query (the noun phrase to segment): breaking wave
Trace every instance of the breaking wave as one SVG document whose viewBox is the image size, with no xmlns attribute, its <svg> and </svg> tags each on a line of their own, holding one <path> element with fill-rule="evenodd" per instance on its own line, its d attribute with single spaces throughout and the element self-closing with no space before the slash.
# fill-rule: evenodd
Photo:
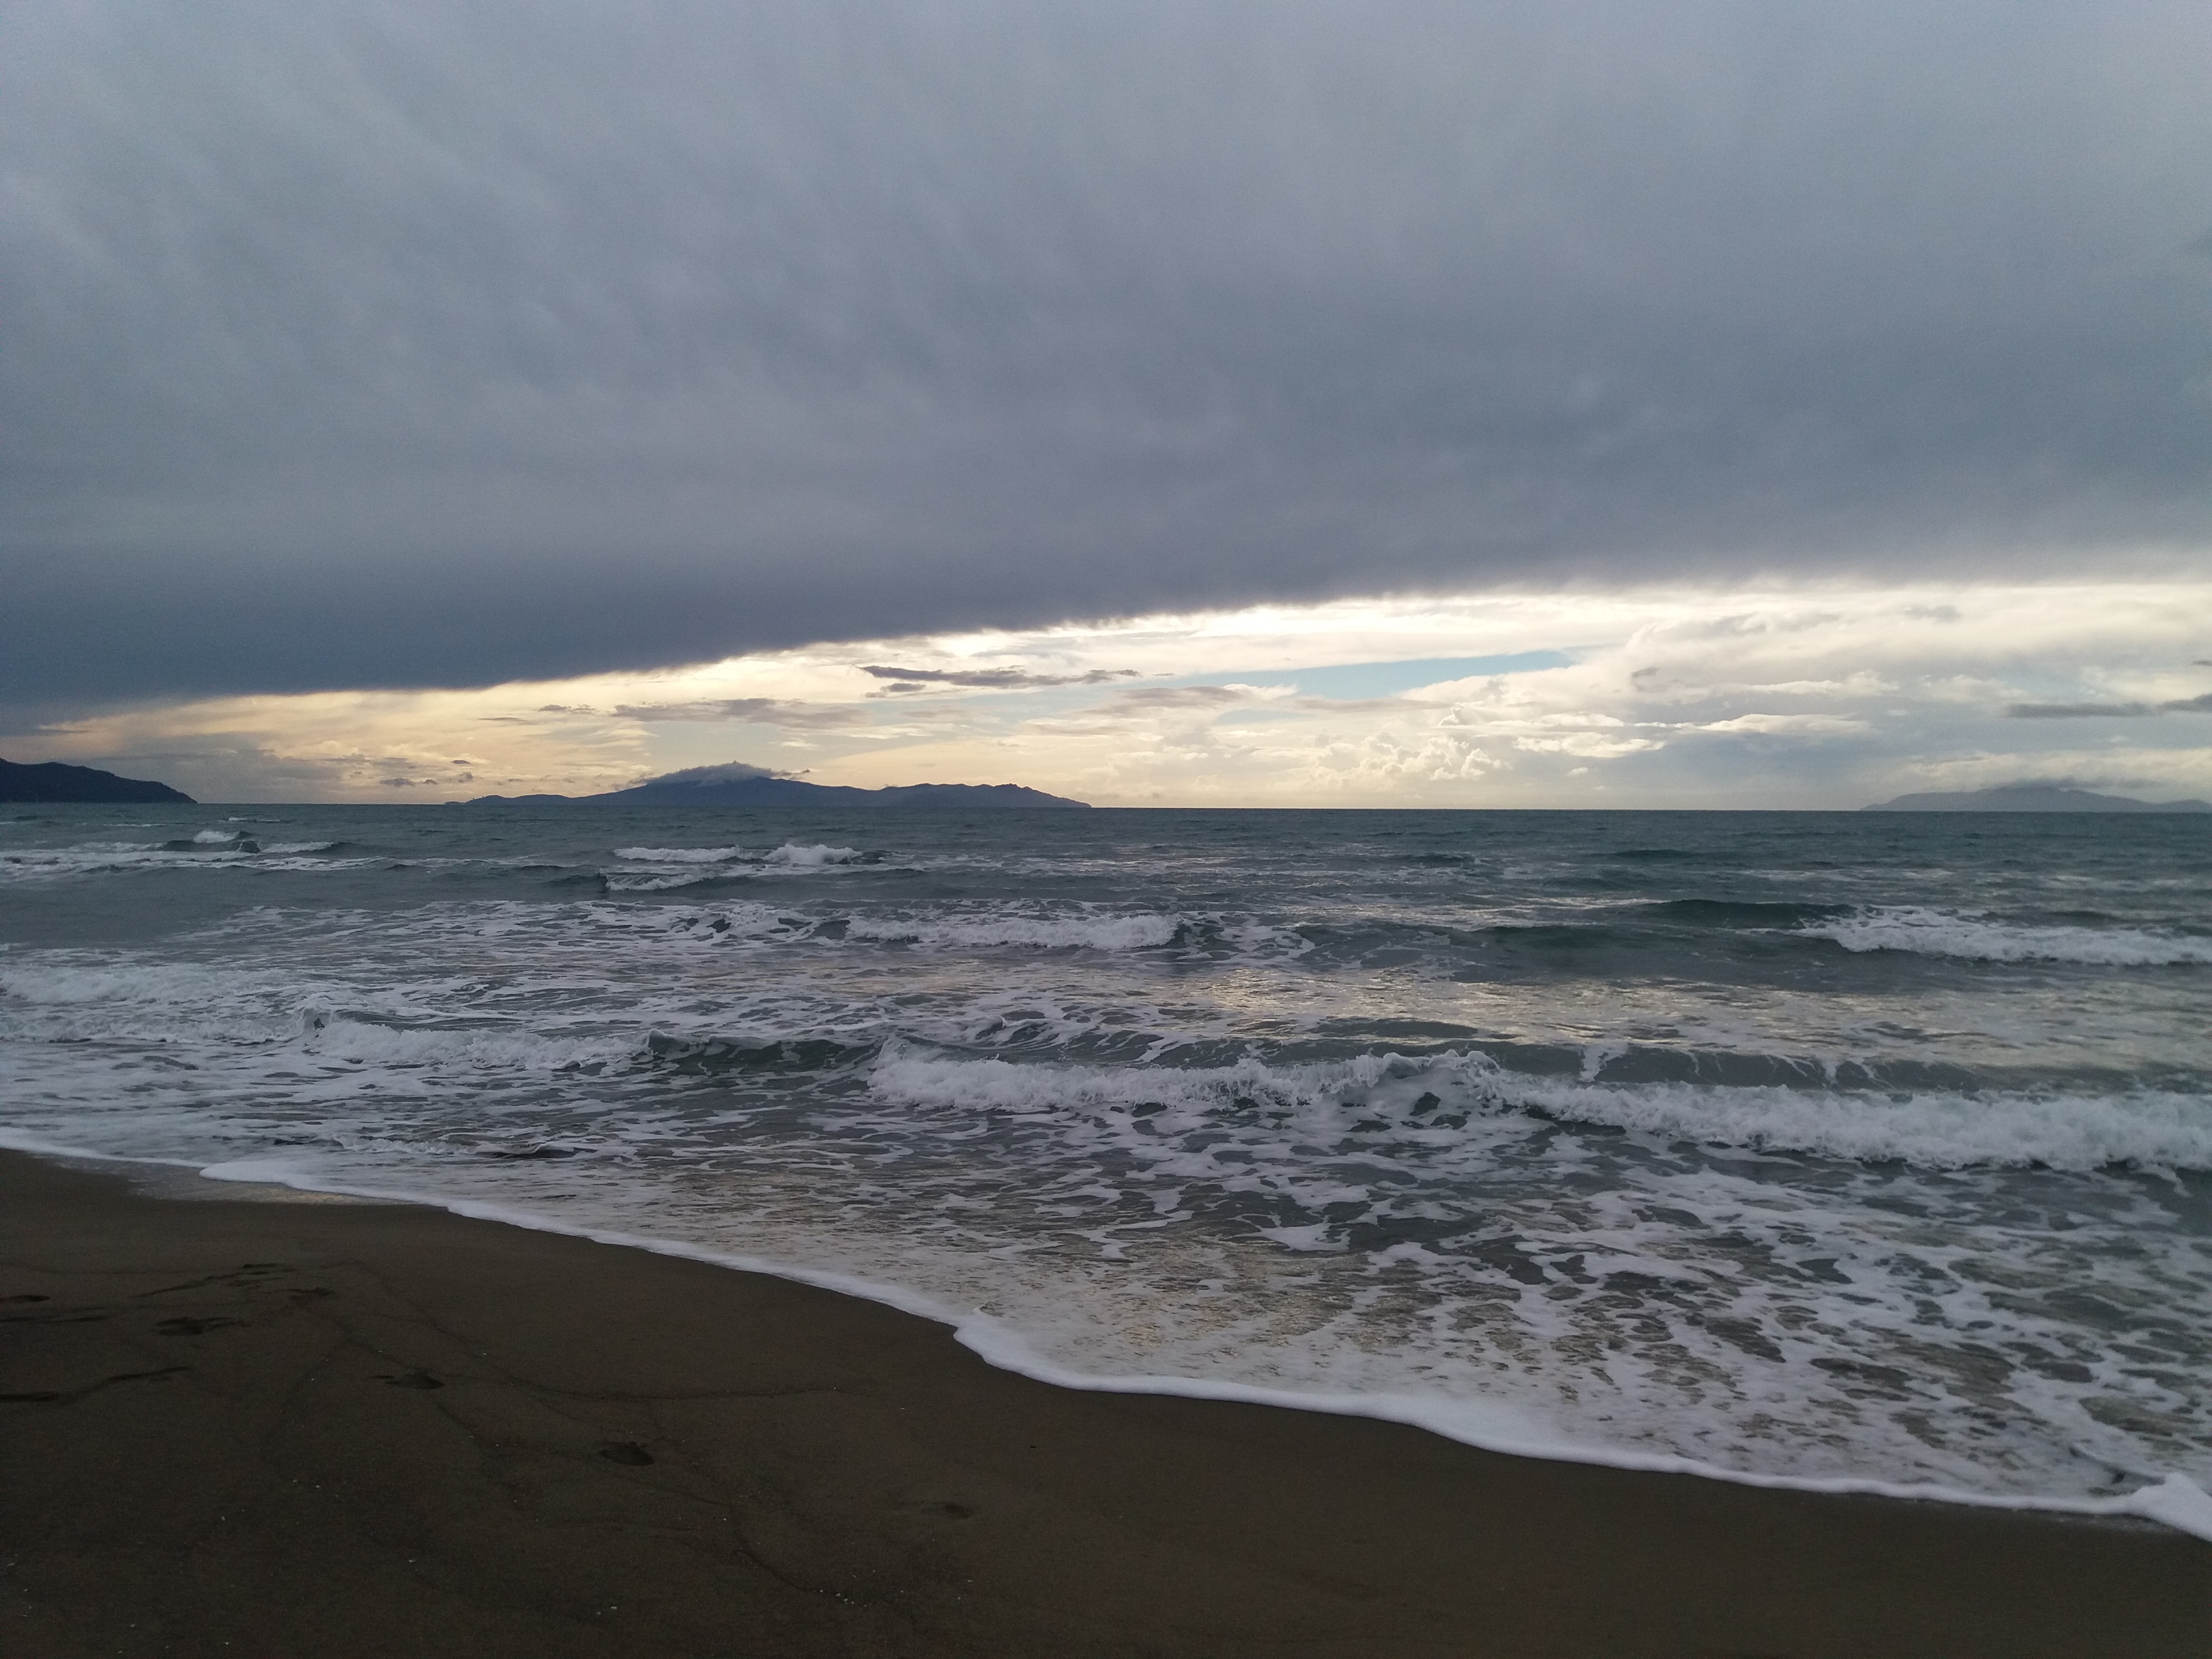
<svg viewBox="0 0 2212 1659">
<path fill-rule="evenodd" d="M 2212 965 L 2212 939 L 2132 928 L 2021 925 L 1922 907 L 1891 907 L 1863 909 L 1800 928 L 1804 935 L 1829 939 L 1854 953 L 1887 951 L 1999 963 L 2044 962 L 2115 966 Z"/>
<path fill-rule="evenodd" d="M 1144 1120 L 1146 1139 L 1206 1128 L 1293 1133 L 1302 1140 L 1341 1146 L 1372 1135 L 1458 1136 L 1473 1120 L 1522 1115 L 1764 1152 L 1806 1154 L 1936 1170 L 2035 1167 L 2082 1171 L 2115 1166 L 2173 1170 L 2212 1170 L 2212 1098 L 2146 1093 L 2121 1097 L 1923 1094 L 1900 1097 L 1770 1087 L 1704 1088 L 1676 1084 L 1610 1086 L 1527 1077 L 1507 1070 L 1486 1054 L 1459 1052 L 1419 1056 L 1378 1053 L 1304 1065 L 1270 1065 L 1253 1058 L 1221 1068 L 1063 1066 L 933 1056 L 893 1050 L 876 1066 L 869 1086 L 882 1097 L 910 1104 L 1045 1116 L 1068 1112 Z"/>
</svg>

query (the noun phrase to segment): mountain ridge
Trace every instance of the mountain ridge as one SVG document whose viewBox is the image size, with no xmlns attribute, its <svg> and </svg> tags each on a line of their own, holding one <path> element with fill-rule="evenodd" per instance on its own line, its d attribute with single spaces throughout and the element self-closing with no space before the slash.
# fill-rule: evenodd
<svg viewBox="0 0 2212 1659">
<path fill-rule="evenodd" d="M 2152 803 L 2132 798 L 2098 793 L 2063 785 L 2028 781 L 1967 792 L 1934 792 L 1911 793 L 1860 808 L 1863 811 L 2034 811 L 2150 813 L 2212 813 L 2212 803 L 2197 799 Z"/>
<path fill-rule="evenodd" d="M 477 797 L 463 804 L 471 805 L 611 804 L 635 805 L 777 807 L 839 806 L 1007 810 L 1091 810 L 1090 804 L 1017 785 L 920 784 L 871 789 L 844 786 L 818 785 L 742 765 L 690 769 L 665 775 L 621 790 L 578 797 L 549 794 Z"/>
<path fill-rule="evenodd" d="M 61 763 L 20 763 L 0 759 L 0 804 L 198 804 L 193 798 L 159 781 L 126 778 L 103 769 Z"/>
</svg>

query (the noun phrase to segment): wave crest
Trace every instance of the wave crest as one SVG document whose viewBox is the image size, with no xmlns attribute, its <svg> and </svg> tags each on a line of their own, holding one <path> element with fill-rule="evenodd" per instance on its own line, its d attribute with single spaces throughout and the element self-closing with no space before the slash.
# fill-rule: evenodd
<svg viewBox="0 0 2212 1659">
<path fill-rule="evenodd" d="M 2113 966 L 2212 965 L 2212 939 L 2138 929 L 2021 925 L 1921 907 L 1888 907 L 1865 909 L 1799 928 L 1801 935 L 1827 939 L 1856 953 L 1888 951 L 1990 962 L 2044 962 Z"/>
<path fill-rule="evenodd" d="M 1146 1117 L 1148 1136 L 1225 1127 L 1274 1117 L 1304 1137 L 1349 1151 L 1364 1134 L 1463 1133 L 1474 1120 L 1528 1117 L 1642 1133 L 1765 1153 L 1803 1154 L 1944 1170 L 2039 1166 L 2075 1172 L 2119 1166 L 2168 1170 L 2212 1170 L 2212 1101 L 2200 1096 L 2140 1092 L 2116 1097 L 1929 1092 L 1897 1097 L 1856 1092 L 1667 1084 L 1608 1085 L 1516 1074 L 1485 1054 L 1455 1050 L 1432 1055 L 1370 1054 L 1334 1061 L 1273 1066 L 1251 1057 L 1224 1068 L 1095 1067 L 942 1057 L 890 1045 L 870 1078 L 872 1092 L 903 1104 L 1051 1116 L 1066 1113 Z"/>
</svg>

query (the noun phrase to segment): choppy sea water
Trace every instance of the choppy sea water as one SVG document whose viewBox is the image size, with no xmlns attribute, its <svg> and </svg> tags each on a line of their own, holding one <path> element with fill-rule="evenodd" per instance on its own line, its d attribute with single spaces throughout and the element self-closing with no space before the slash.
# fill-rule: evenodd
<svg viewBox="0 0 2212 1659">
<path fill-rule="evenodd" d="M 993 1358 L 1060 1379 L 1277 1396 L 1413 1419 L 1486 1443 L 1796 1482 L 1867 1481 L 2031 1503 L 2115 1500 L 2184 1522 L 2212 1462 L 2212 821 L 2179 817 L 1249 811 L 799 814 L 593 808 L 11 807 L 0 823 L 0 1139 L 333 1190 L 403 1194 L 825 1278 L 938 1312 Z"/>
</svg>

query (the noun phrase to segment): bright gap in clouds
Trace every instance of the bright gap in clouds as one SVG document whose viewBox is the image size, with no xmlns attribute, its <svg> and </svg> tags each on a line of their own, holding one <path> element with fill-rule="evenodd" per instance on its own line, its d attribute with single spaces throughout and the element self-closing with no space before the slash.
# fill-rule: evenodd
<svg viewBox="0 0 2212 1659">
<path fill-rule="evenodd" d="M 1328 665 L 1281 670 L 1251 670 L 1192 678 L 1191 684 L 1226 684 L 1232 680 L 1256 686 L 1291 686 L 1307 696 L 1343 700 L 1390 696 L 1446 681 L 1571 665 L 1574 658 L 1563 651 L 1544 650 L 1475 657 L 1441 658 Z"/>
<path fill-rule="evenodd" d="M 2163 799 L 2212 793 L 2212 580 L 2124 584 L 1814 587 L 1371 599 L 821 646 L 680 668 L 455 691 L 343 692 L 208 700 L 104 714 L 4 739 L 11 758 L 76 760 L 166 780 L 205 799 L 341 799 L 431 802 L 493 793 L 592 793 L 685 766 L 744 760 L 831 783 L 1018 782 L 1105 805 L 1198 805 L 1851 807 L 1911 789 L 1978 787 L 2033 776 Z"/>
</svg>

